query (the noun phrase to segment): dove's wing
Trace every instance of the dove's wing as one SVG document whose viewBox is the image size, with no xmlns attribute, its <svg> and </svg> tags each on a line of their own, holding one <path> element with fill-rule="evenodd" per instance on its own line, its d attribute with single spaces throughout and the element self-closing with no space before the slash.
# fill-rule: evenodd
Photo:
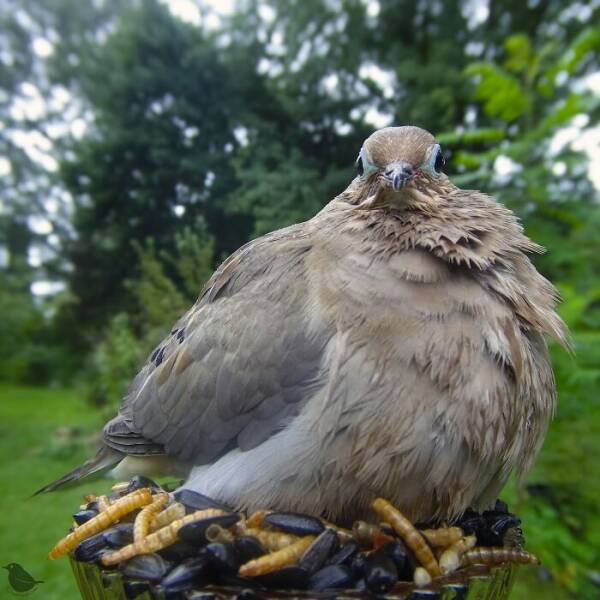
<svg viewBox="0 0 600 600">
<path fill-rule="evenodd" d="M 331 334 L 326 326 L 311 326 L 308 317 L 309 298 L 305 268 L 306 257 L 312 248 L 307 226 L 301 224 L 267 235 L 248 244 L 231 256 L 215 273 L 205 287 L 197 302 L 153 353 L 130 387 L 118 416 L 105 427 L 104 436 L 106 444 L 130 455 L 163 451 L 182 460 L 205 464 L 234 446 L 245 450 L 256 446 L 287 424 L 324 381 L 323 353 Z"/>
</svg>

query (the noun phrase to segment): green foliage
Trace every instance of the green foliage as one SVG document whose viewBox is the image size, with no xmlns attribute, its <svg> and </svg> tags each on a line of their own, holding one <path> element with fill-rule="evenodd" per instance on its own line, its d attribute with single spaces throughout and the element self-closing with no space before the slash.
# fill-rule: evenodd
<svg viewBox="0 0 600 600">
<path fill-rule="evenodd" d="M 0 380 L 15 382 L 25 382 L 41 384 L 53 383 L 60 379 L 70 361 L 63 346 L 56 339 L 55 331 L 49 317 L 51 306 L 44 307 L 41 301 L 35 301 L 27 287 L 23 287 L 23 277 L 0 270 L 0 334 Z"/>
<path fill-rule="evenodd" d="M 113 317 L 103 339 L 99 342 L 92 355 L 88 375 L 88 388 L 87 393 L 89 400 L 98 405 L 108 405 L 107 411 L 113 411 L 121 398 L 134 373 L 140 366 L 143 360 L 144 350 L 140 341 L 133 332 L 129 317 L 126 313 L 119 313 Z"/>
<path fill-rule="evenodd" d="M 598 564 L 598 538 L 595 532 L 600 513 L 595 440 L 599 435 L 600 409 L 597 396 L 600 385 L 600 257 L 596 250 L 600 211 L 597 192 L 582 175 L 585 158 L 566 147 L 551 151 L 553 137 L 562 128 L 570 126 L 577 115 L 594 114 L 598 109 L 598 98 L 582 91 L 574 92 L 574 82 L 588 72 L 599 42 L 597 28 L 582 23 L 578 29 L 565 28 L 553 36 L 540 31 L 534 37 L 519 32 L 507 38 L 502 52 L 495 61 L 480 61 L 468 66 L 464 73 L 474 82 L 473 97 L 482 103 L 483 111 L 472 128 L 445 136 L 453 152 L 453 164 L 465 173 L 454 179 L 461 184 L 482 188 L 497 196 L 519 214 L 529 235 L 548 248 L 549 253 L 536 259 L 536 264 L 558 287 L 562 300 L 559 310 L 572 332 L 575 356 L 553 347 L 552 352 L 559 394 L 559 408 L 540 458 L 523 490 L 512 489 L 508 492 L 524 522 L 530 548 L 539 555 L 556 583 L 578 597 L 590 597 L 594 590 L 588 575 Z M 502 177 L 497 174 L 495 166 L 498 159 L 510 162 L 510 172 Z M 557 172 L 553 167 L 559 161 L 565 166 Z"/>
<path fill-rule="evenodd" d="M 164 329 L 165 325 L 169 320 L 174 321 L 187 308 L 185 300 L 172 279 L 167 276 L 164 266 L 158 258 L 153 240 L 148 240 L 145 246 L 136 243 L 135 247 L 139 258 L 140 278 L 126 281 L 126 286 L 130 289 L 140 312 L 139 318 L 143 324 L 152 328 L 160 327 Z"/>
<path fill-rule="evenodd" d="M 485 110 L 489 116 L 498 118 L 507 122 L 511 122 L 529 112 L 532 106 L 531 100 L 521 87 L 517 78 L 494 65 L 487 63 L 475 63 L 466 68 L 466 73 L 481 78 L 477 88 L 476 98 L 483 101 Z"/>
<path fill-rule="evenodd" d="M 281 143 L 275 143 L 242 156 L 236 166 L 241 189 L 231 196 L 230 211 L 240 213 L 251 213 L 254 217 L 254 235 L 260 235 L 293 223 L 306 220 L 318 212 L 327 199 L 327 193 L 332 186 L 332 176 L 339 181 L 338 186 L 349 176 L 349 169 L 344 169 L 340 177 L 338 173 L 323 177 L 319 164 L 315 161 L 304 160 L 298 149 L 292 149 L 287 153 Z"/>
<path fill-rule="evenodd" d="M 138 257 L 139 273 L 136 278 L 127 281 L 126 285 L 135 302 L 135 308 L 130 313 L 120 312 L 112 317 L 104 334 L 92 352 L 86 376 L 86 396 L 95 404 L 104 406 L 107 416 L 112 415 L 119 405 L 128 385 L 150 352 L 167 333 L 169 328 L 189 307 L 212 272 L 213 240 L 207 233 L 203 223 L 199 221 L 196 232 L 187 227 L 176 237 L 177 254 L 170 255 L 165 252 L 157 253 L 153 240 L 147 240 L 144 245 L 135 242 L 135 249 Z"/>
<path fill-rule="evenodd" d="M 203 221 L 199 219 L 196 223 L 194 228 L 187 227 L 175 235 L 176 258 L 165 256 L 171 267 L 177 275 L 180 283 L 187 309 L 189 300 L 195 299 L 198 295 L 203 286 L 213 273 L 212 265 L 214 253 L 214 238 L 209 234 Z M 164 315 L 162 318 L 164 323 Z"/>
</svg>

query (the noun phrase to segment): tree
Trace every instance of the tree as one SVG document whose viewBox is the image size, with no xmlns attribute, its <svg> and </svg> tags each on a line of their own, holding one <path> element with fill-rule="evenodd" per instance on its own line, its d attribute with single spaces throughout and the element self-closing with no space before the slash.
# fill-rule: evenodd
<svg viewBox="0 0 600 600">
<path fill-rule="evenodd" d="M 132 305 L 124 281 L 135 277 L 139 262 L 132 242 L 153 238 L 158 248 L 173 254 L 177 232 L 202 216 L 216 236 L 216 254 L 232 250 L 247 237 L 249 226 L 246 218 L 226 215 L 220 199 L 237 184 L 231 160 L 232 151 L 240 144 L 233 133 L 249 106 L 260 112 L 269 110 L 271 103 L 253 69 L 241 56 L 234 64 L 225 59 L 211 34 L 175 19 L 161 3 L 147 0 L 127 12 L 107 39 L 88 48 L 81 56 L 79 85 L 95 116 L 89 134 L 71 146 L 72 158 L 62 163 L 62 174 L 75 199 L 74 226 L 78 237 L 68 246 L 68 256 L 74 267 L 69 283 L 79 300 L 76 317 L 93 327 L 102 325 L 110 314 Z"/>
<path fill-rule="evenodd" d="M 496 2 L 490 19 L 513 31 L 498 49 L 493 34 L 490 38 L 495 52 L 483 52 L 484 59 L 471 63 L 464 73 L 473 81 L 474 118 L 468 128 L 443 134 L 442 141 L 453 150 L 453 164 L 465 174 L 455 177 L 456 182 L 485 189 L 513 208 L 522 218 L 528 234 L 549 249 L 549 253 L 536 259 L 537 266 L 558 286 L 563 301 L 559 309 L 571 329 L 576 356 L 570 357 L 553 346 L 552 350 L 559 393 L 559 408 L 545 447 L 524 491 L 526 500 L 518 510 L 528 524 L 530 547 L 538 554 L 557 580 L 580 598 L 594 593 L 585 573 L 594 567 L 597 556 L 586 549 L 594 546 L 593 525 L 600 517 L 596 500 L 600 489 L 595 482 L 593 452 L 575 451 L 582 440 L 591 439 L 600 417 L 596 396 L 600 378 L 599 362 L 600 330 L 600 258 L 595 250 L 600 213 L 597 191 L 585 175 L 587 158 L 568 144 L 560 144 L 560 136 L 570 131 L 581 137 L 600 111 L 600 100 L 581 85 L 587 75 L 598 70 L 600 38 L 597 28 L 556 2 L 539 3 L 533 7 L 521 3 Z M 589 3 L 589 18 L 593 23 L 594 10 Z M 514 33 L 514 22 L 521 28 Z"/>
</svg>

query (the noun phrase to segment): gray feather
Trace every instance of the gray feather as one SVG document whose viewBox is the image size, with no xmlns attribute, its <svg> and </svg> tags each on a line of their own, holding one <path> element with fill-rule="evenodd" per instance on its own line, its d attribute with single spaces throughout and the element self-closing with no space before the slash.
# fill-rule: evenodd
<svg viewBox="0 0 600 600">
<path fill-rule="evenodd" d="M 65 475 L 36 491 L 34 495 L 52 491 L 92 475 L 100 473 L 120 462 L 123 458 L 124 454 L 106 446 L 103 446 L 94 457 Z"/>
</svg>

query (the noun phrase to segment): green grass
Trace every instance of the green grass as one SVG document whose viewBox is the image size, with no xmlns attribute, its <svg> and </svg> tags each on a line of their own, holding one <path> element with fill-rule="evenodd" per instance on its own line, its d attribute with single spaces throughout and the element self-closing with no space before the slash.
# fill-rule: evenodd
<svg viewBox="0 0 600 600">
<path fill-rule="evenodd" d="M 88 482 L 68 490 L 32 497 L 34 491 L 84 461 L 92 451 L 94 435 L 98 433 L 103 423 L 102 416 L 73 391 L 0 385 L 0 477 L 3 487 L 0 497 L 0 566 L 13 561 L 20 564 L 36 578 L 45 581 L 30 596 L 43 598 L 66 600 L 80 598 L 67 559 L 48 561 L 45 555 L 57 540 L 64 535 L 71 521 L 70 516 L 81 502 L 82 493 L 108 491 L 111 482 L 104 480 Z M 596 569 L 600 563 L 598 529 L 600 484 L 597 459 L 600 454 L 600 405 L 585 406 L 585 411 L 571 410 L 556 420 L 552 425 L 543 450 L 529 480 L 544 486 L 542 496 L 524 495 L 520 497 L 512 483 L 502 495 L 522 518 L 529 549 L 538 553 L 552 578 L 544 582 L 535 568 L 522 568 L 511 600 L 560 600 L 597 597 L 587 578 L 587 569 Z M 0 599 L 10 597 L 6 576 L 0 572 Z"/>
<path fill-rule="evenodd" d="M 90 409 L 75 392 L 55 389 L 29 388 L 0 385 L 0 480 L 2 484 L 0 495 L 0 566 L 14 561 L 20 564 L 38 580 L 44 581 L 30 596 L 36 598 L 68 600 L 80 598 L 67 559 L 50 561 L 45 557 L 56 541 L 64 535 L 71 521 L 70 516 L 81 502 L 82 488 L 74 489 L 31 497 L 34 491 L 72 468 L 87 458 L 90 451 L 90 444 L 83 441 L 102 426 L 100 414 Z M 81 435 L 71 439 L 55 435 L 58 428 L 76 427 L 81 429 Z M 5 573 L 4 569 L 0 573 L 0 598 L 11 598 Z"/>
</svg>

